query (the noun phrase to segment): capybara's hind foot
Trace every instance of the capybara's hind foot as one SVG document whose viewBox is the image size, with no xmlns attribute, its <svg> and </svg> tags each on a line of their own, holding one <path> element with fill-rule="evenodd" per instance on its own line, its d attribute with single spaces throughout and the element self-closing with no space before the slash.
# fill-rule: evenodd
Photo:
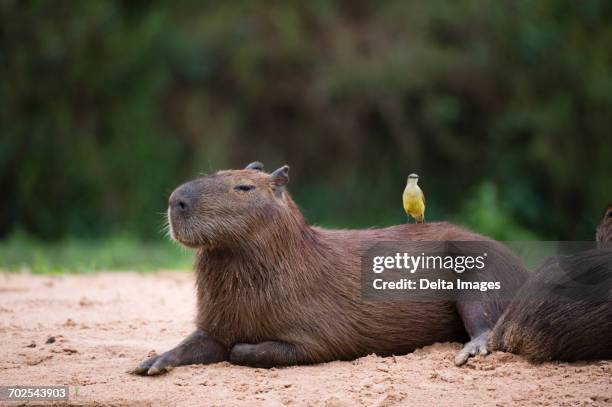
<svg viewBox="0 0 612 407">
<path fill-rule="evenodd" d="M 239 365 L 262 368 L 269 368 L 277 366 L 283 366 L 296 364 L 299 362 L 297 356 L 297 350 L 295 346 L 291 344 L 283 342 L 268 341 L 256 344 L 237 344 L 231 349 L 229 358 L 231 363 Z"/>
<path fill-rule="evenodd" d="M 208 337 L 204 332 L 197 330 L 180 343 L 178 346 L 160 355 L 156 355 L 144 361 L 131 372 L 135 374 L 152 376 L 161 374 L 170 371 L 173 367 L 191 364 L 207 364 L 219 362 L 227 360 L 227 352 L 224 346 L 220 343 L 213 339 Z"/>
<path fill-rule="evenodd" d="M 454 362 L 456 366 L 460 366 L 466 363 L 469 358 L 473 356 L 480 355 L 487 355 L 489 352 L 487 346 L 488 339 L 490 335 L 491 331 L 487 330 L 481 334 L 464 345 L 463 349 L 456 354 Z"/>
</svg>

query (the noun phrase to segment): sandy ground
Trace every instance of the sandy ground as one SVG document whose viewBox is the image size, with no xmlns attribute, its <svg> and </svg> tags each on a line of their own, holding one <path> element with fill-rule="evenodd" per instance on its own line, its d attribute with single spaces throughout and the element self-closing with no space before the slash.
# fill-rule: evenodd
<svg viewBox="0 0 612 407">
<path fill-rule="evenodd" d="M 473 406 L 492 405 L 612 405 L 612 362 L 605 361 L 579 364 L 555 363 L 534 366 L 514 355 L 499 353 L 473 360 L 460 369 L 451 362 L 459 344 L 435 344 L 408 355 L 384 358 L 371 355 L 351 362 L 336 362 L 318 365 L 265 370 L 234 366 L 224 363 L 207 366 L 182 366 L 162 377 L 140 377 L 126 373 L 153 351 L 161 352 L 173 346 L 192 330 L 194 303 L 193 275 L 176 272 L 162 272 L 153 274 L 112 273 L 85 276 L 34 276 L 27 274 L 0 273 L 0 385 L 70 385 L 70 403 L 81 405 L 285 405 L 292 406 L 313 405 L 336 406 L 371 405 L 385 406 L 400 405 Z M 50 336 L 56 338 L 54 343 L 45 343 Z"/>
</svg>

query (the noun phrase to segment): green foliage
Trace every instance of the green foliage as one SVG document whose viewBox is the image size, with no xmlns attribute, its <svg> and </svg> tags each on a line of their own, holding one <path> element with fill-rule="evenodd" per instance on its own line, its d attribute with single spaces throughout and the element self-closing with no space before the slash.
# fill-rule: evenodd
<svg viewBox="0 0 612 407">
<path fill-rule="evenodd" d="M 471 0 L 418 2 L 328 1 L 263 3 L 225 2 L 23 1 L 12 0 L 0 2 L 0 186 L 4 198 L 0 213 L 0 237 L 19 229 L 48 240 L 67 236 L 96 237 L 118 233 L 150 238 L 159 237 L 159 213 L 164 211 L 169 192 L 183 180 L 224 167 L 238 167 L 258 158 L 269 167 L 286 163 L 292 166 L 292 191 L 312 222 L 341 227 L 383 225 L 404 221 L 400 197 L 407 173 L 418 172 L 428 200 L 427 220 L 455 219 L 498 238 L 590 239 L 601 208 L 609 202 L 612 170 L 612 28 L 612 3 L 602 0 L 579 2 L 564 0 L 485 2 Z"/>
<path fill-rule="evenodd" d="M 538 240 L 537 235 L 519 226 L 513 218 L 509 215 L 511 211 L 505 203 L 500 201 L 498 190 L 493 183 L 484 183 L 465 204 L 464 210 L 455 220 L 456 222 L 478 230 L 482 233 L 490 236 L 494 236 L 498 239 L 503 240 L 516 240 L 520 241 L 529 240 Z"/>
<path fill-rule="evenodd" d="M 152 271 L 163 269 L 178 269 L 191 270 L 192 253 L 168 241 L 143 243 L 128 237 L 117 236 L 112 238 L 91 240 L 70 238 L 51 243 L 28 238 L 21 234 L 15 234 L 11 238 L 0 243 L 0 268 L 14 271 L 29 270 L 35 273 L 52 274 L 68 272 L 85 273 L 108 270 Z"/>
</svg>

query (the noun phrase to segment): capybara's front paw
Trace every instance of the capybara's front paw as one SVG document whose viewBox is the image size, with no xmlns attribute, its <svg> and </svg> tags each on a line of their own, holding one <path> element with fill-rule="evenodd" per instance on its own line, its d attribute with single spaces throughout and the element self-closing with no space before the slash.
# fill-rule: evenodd
<svg viewBox="0 0 612 407">
<path fill-rule="evenodd" d="M 264 367 L 262 366 L 258 366 L 258 357 L 256 350 L 258 345 L 246 344 L 237 344 L 233 346 L 230 352 L 229 359 L 231 363 L 238 365 L 257 367 Z M 263 356 L 261 353 L 259 357 Z"/>
<path fill-rule="evenodd" d="M 178 365 L 177 361 L 173 354 L 169 351 L 162 354 L 153 356 L 144 361 L 137 367 L 131 373 L 147 376 L 152 376 L 161 374 L 165 373 L 169 371 L 174 367 Z"/>
<path fill-rule="evenodd" d="M 230 362 L 234 364 L 262 368 L 269 368 L 277 366 L 295 365 L 298 361 L 298 352 L 294 345 L 285 342 L 268 341 L 256 344 L 244 344 L 246 343 L 235 344 L 231 349 L 229 357 Z"/>
<path fill-rule="evenodd" d="M 196 330 L 179 344 L 174 348 L 160 355 L 154 356 L 146 360 L 133 370 L 132 373 L 142 375 L 152 376 L 161 374 L 169 371 L 174 367 L 191 364 L 206 364 L 215 363 L 227 360 L 227 349 L 223 344 L 209 337 L 201 330 Z"/>
</svg>

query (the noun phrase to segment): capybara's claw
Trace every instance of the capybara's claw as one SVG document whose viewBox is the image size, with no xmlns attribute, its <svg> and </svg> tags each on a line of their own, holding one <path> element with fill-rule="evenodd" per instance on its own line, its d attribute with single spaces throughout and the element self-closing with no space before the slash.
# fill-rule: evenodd
<svg viewBox="0 0 612 407">
<path fill-rule="evenodd" d="M 463 349 L 456 354 L 454 362 L 456 366 L 460 366 L 466 363 L 469 358 L 473 356 L 480 355 L 487 355 L 489 352 L 487 346 L 488 339 L 491 331 L 486 331 L 477 337 L 473 339 L 464 345 Z"/>
<path fill-rule="evenodd" d="M 172 366 L 168 358 L 164 357 L 165 354 L 153 356 L 143 362 L 137 367 L 132 371 L 133 374 L 149 376 L 158 375 L 166 372 L 172 369 Z"/>
<path fill-rule="evenodd" d="M 170 363 L 168 359 L 163 357 L 159 357 L 155 362 L 147 371 L 147 375 L 152 376 L 162 374 L 170 371 L 174 366 L 172 363 Z"/>
<path fill-rule="evenodd" d="M 159 359 L 159 355 L 155 355 L 151 357 L 140 363 L 136 368 L 131 371 L 132 374 L 142 375 L 146 375 L 148 371 L 153 364 L 158 357 Z"/>
</svg>

